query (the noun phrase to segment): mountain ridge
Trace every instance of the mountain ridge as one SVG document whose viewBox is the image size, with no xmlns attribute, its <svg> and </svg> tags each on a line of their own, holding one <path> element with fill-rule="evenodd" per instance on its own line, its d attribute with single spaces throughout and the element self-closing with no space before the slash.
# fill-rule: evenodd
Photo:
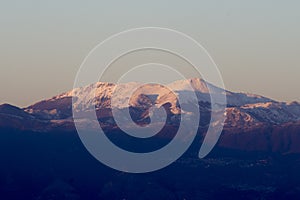
<svg viewBox="0 0 300 200">
<path fill-rule="evenodd" d="M 237 93 L 221 89 L 212 85 L 208 86 L 216 93 L 225 91 L 227 99 L 226 118 L 222 135 L 219 142 L 222 147 L 245 150 L 262 150 L 285 152 L 300 152 L 300 147 L 296 148 L 297 144 L 300 146 L 300 140 L 297 133 L 300 132 L 300 104 L 296 102 L 287 103 L 283 102 L 278 102 L 262 96 L 253 94 Z M 39 132 L 60 131 L 64 132 L 75 131 L 74 121 L 72 113 L 72 98 L 74 94 L 84 94 L 83 103 L 88 105 L 82 110 L 87 113 L 96 111 L 97 118 L 101 126 L 108 130 L 116 130 L 117 126 L 114 120 L 111 108 L 111 99 L 116 85 L 112 83 L 105 83 L 99 82 L 81 88 L 77 88 L 44 100 L 35 103 L 25 108 L 20 108 L 7 104 L 0 105 L 0 128 L 6 128 Z M 201 117 L 199 124 L 199 134 L 204 134 L 207 127 L 210 122 L 211 106 L 207 83 L 201 79 L 190 79 L 173 82 L 166 87 L 156 84 L 149 84 L 145 85 L 133 82 L 120 84 L 117 90 L 118 94 L 116 98 L 116 110 L 117 114 L 122 116 L 126 109 L 129 109 L 132 120 L 136 123 L 142 125 L 149 123 L 149 107 L 163 107 L 168 115 L 165 127 L 177 127 L 180 123 L 180 116 L 183 115 L 193 119 L 193 112 L 197 112 L 195 105 L 188 101 L 184 103 L 189 105 L 187 110 L 182 110 L 178 102 L 177 96 L 189 94 L 195 90 L 198 101 L 198 106 Z M 82 119 L 77 119 L 83 128 L 90 128 L 94 125 L 83 116 Z M 131 94 L 131 89 L 138 88 L 133 95 L 123 99 L 126 95 Z M 82 102 L 78 103 L 75 98 L 74 102 L 75 110 Z M 293 144 L 290 150 L 286 145 Z M 188 84 L 192 83 L 192 89 Z M 97 95 L 92 94 L 95 90 Z M 256 144 L 257 139 L 261 142 Z M 167 131 L 165 135 L 170 135 Z"/>
<path fill-rule="evenodd" d="M 273 118 L 270 118 L 269 121 L 276 124 L 300 119 L 300 104 L 296 102 L 288 103 L 276 101 L 259 95 L 243 93 L 237 93 L 224 90 L 205 82 L 203 79 L 193 78 L 194 79 L 181 80 L 168 84 L 167 87 L 156 84 L 150 84 L 144 85 L 140 83 L 134 82 L 116 85 L 117 84 L 99 82 L 81 88 L 77 88 L 31 105 L 23 109 L 25 111 L 32 114 L 45 117 L 43 119 L 66 119 L 72 117 L 72 99 L 73 95 L 81 95 L 80 93 L 85 95 L 81 102 L 74 101 L 75 110 L 78 103 L 79 104 L 88 105 L 86 109 L 93 109 L 95 106 L 97 111 L 98 110 L 114 106 L 120 109 L 128 107 L 141 107 L 148 108 L 155 105 L 159 107 L 166 103 L 170 103 L 173 114 L 180 114 L 177 96 L 188 96 L 191 89 L 195 90 L 199 102 L 205 102 L 210 103 L 210 97 L 207 85 L 209 84 L 210 88 L 214 88 L 212 91 L 217 93 L 226 92 L 227 102 L 227 107 L 234 107 L 260 120 L 269 116 L 260 116 L 261 114 L 266 115 L 266 112 L 273 111 Z M 117 94 L 114 99 L 115 104 L 111 105 L 111 101 L 113 94 Z M 138 88 L 132 96 L 128 96 L 134 88 Z M 189 83 L 193 83 L 191 88 Z M 279 116 L 284 113 L 284 117 Z"/>
</svg>

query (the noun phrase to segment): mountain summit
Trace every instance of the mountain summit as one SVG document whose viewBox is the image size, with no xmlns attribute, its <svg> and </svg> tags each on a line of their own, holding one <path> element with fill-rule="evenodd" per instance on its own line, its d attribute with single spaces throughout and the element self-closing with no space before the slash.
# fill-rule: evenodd
<svg viewBox="0 0 300 200">
<path fill-rule="evenodd" d="M 210 122 L 211 112 L 211 106 L 209 88 L 216 94 L 225 93 L 227 98 L 227 103 L 225 112 L 226 118 L 222 135 L 218 145 L 228 148 L 235 148 L 245 150 L 257 150 L 287 152 L 300 152 L 300 138 L 297 134 L 300 129 L 300 104 L 296 102 L 288 103 L 280 102 L 258 95 L 225 91 L 199 78 L 192 79 L 180 80 L 164 86 L 157 84 L 145 84 L 134 82 L 118 84 L 99 82 L 69 91 L 39 102 L 25 108 L 18 108 L 14 106 L 6 104 L 0 105 L 0 129 L 5 128 L 38 132 L 61 131 L 75 131 L 72 110 L 72 105 L 75 111 L 79 110 L 85 113 L 95 112 L 99 123 L 109 131 L 117 128 L 112 111 L 112 107 L 119 116 L 123 116 L 128 108 L 130 112 L 130 116 L 134 122 L 142 126 L 149 123 L 151 112 L 148 110 L 153 106 L 158 108 L 162 107 L 166 110 L 167 116 L 166 127 L 174 129 L 179 126 L 182 115 L 193 121 L 193 113 L 198 112 L 196 108 L 200 110 L 199 134 L 204 134 Z M 199 102 L 184 102 L 186 110 L 182 109 L 178 101 L 178 96 L 184 96 L 190 92 L 194 92 Z M 91 128 L 91 123 L 82 114 L 82 118 L 78 119 L 82 124 L 83 128 Z M 73 96 L 80 96 L 84 97 L 79 99 L 74 98 L 73 106 L 72 101 Z M 166 135 L 170 134 L 164 128 Z M 199 103 L 196 107 L 194 103 Z"/>
<path fill-rule="evenodd" d="M 206 106 L 208 110 L 210 106 L 210 96 L 208 87 L 213 88 L 213 92 L 218 93 L 224 92 L 224 90 L 205 82 L 203 79 L 195 78 L 191 79 L 176 81 L 165 86 L 154 84 L 145 84 L 134 82 L 118 84 L 100 82 L 66 92 L 53 97 L 36 103 L 22 110 L 41 119 L 48 120 L 55 120 L 72 119 L 72 99 L 73 95 L 84 95 L 83 102 L 79 102 L 75 101 L 73 106 L 77 109 L 86 109 L 87 112 L 95 107 L 97 111 L 108 109 L 113 106 L 120 110 L 127 107 L 142 108 L 148 108 L 152 106 L 161 106 L 164 104 L 169 103 L 172 109 L 171 114 L 179 114 L 180 106 L 178 105 L 177 98 L 178 95 L 184 95 L 194 89 L 197 96 L 201 109 Z M 230 116 L 233 115 L 248 116 L 239 120 L 247 121 L 251 117 L 253 122 L 262 122 L 266 123 L 279 124 L 292 121 L 296 121 L 300 119 L 300 106 L 297 102 L 291 103 L 278 102 L 268 98 L 258 95 L 225 91 L 227 99 L 227 111 Z M 111 99 L 114 94 L 114 105 L 111 104 Z M 86 105 L 86 108 L 77 108 L 80 105 Z"/>
</svg>

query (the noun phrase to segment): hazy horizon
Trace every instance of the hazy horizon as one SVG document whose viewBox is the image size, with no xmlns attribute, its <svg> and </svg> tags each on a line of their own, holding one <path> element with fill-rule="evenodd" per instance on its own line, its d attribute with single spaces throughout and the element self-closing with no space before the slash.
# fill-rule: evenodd
<svg viewBox="0 0 300 200">
<path fill-rule="evenodd" d="M 228 1 L 224 2 L 212 1 L 193 1 L 188 3 L 179 1 L 161 2 L 157 0 L 146 2 L 135 1 L 127 2 L 105 1 L 92 2 L 58 1 L 44 2 L 31 0 L 29 1 L 6 1 L 1 3 L 0 12 L 0 23 L 1 27 L 0 40 L 1 65 L 0 86 L 1 93 L 0 104 L 8 103 L 22 107 L 72 89 L 75 76 L 78 69 L 86 55 L 99 43 L 114 34 L 132 28 L 149 26 L 162 27 L 178 30 L 191 36 L 206 48 L 220 69 L 226 89 L 231 91 L 252 93 L 265 96 L 280 101 L 300 101 L 299 87 L 300 83 L 300 58 L 299 54 L 300 42 L 299 10 L 300 2 L 296 1 L 285 2 L 281 1 Z"/>
</svg>

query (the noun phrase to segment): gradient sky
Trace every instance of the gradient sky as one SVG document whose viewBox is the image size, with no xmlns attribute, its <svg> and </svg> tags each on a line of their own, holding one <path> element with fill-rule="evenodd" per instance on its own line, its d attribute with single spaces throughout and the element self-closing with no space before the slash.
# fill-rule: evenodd
<svg viewBox="0 0 300 200">
<path fill-rule="evenodd" d="M 259 94 L 282 101 L 300 100 L 300 11 L 300 1 L 277 1 L 273 0 L 231 1 L 163 1 L 159 0 L 143 1 L 71 1 L 54 0 L 50 1 L 32 0 L 23 1 L 7 0 L 0 0 L 0 103 L 9 103 L 21 106 L 26 106 L 41 99 L 48 98 L 59 93 L 70 90 L 73 85 L 74 78 L 79 67 L 85 57 L 92 48 L 111 35 L 127 29 L 146 26 L 154 26 L 170 28 L 186 33 L 195 39 L 205 47 L 218 65 L 223 77 L 225 85 L 227 90 L 249 92 Z"/>
</svg>

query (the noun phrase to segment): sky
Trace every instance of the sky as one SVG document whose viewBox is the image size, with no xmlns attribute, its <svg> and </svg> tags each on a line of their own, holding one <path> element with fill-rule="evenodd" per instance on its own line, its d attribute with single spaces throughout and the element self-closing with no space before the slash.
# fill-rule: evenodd
<svg viewBox="0 0 300 200">
<path fill-rule="evenodd" d="M 254 0 L 250 1 L 236 0 L 220 1 L 214 0 L 178 1 L 174 0 L 170 1 L 153 0 L 149 1 L 74 1 L 54 0 L 50 1 L 34 0 L 21 1 L 11 0 L 0 0 L 0 104 L 8 103 L 23 107 L 38 101 L 72 89 L 76 73 L 87 54 L 99 43 L 114 34 L 132 28 L 152 26 L 170 28 L 184 33 L 192 37 L 204 46 L 218 66 L 224 81 L 226 89 L 238 92 L 246 92 L 258 94 L 280 101 L 300 101 L 300 54 L 300 1 Z"/>
</svg>

